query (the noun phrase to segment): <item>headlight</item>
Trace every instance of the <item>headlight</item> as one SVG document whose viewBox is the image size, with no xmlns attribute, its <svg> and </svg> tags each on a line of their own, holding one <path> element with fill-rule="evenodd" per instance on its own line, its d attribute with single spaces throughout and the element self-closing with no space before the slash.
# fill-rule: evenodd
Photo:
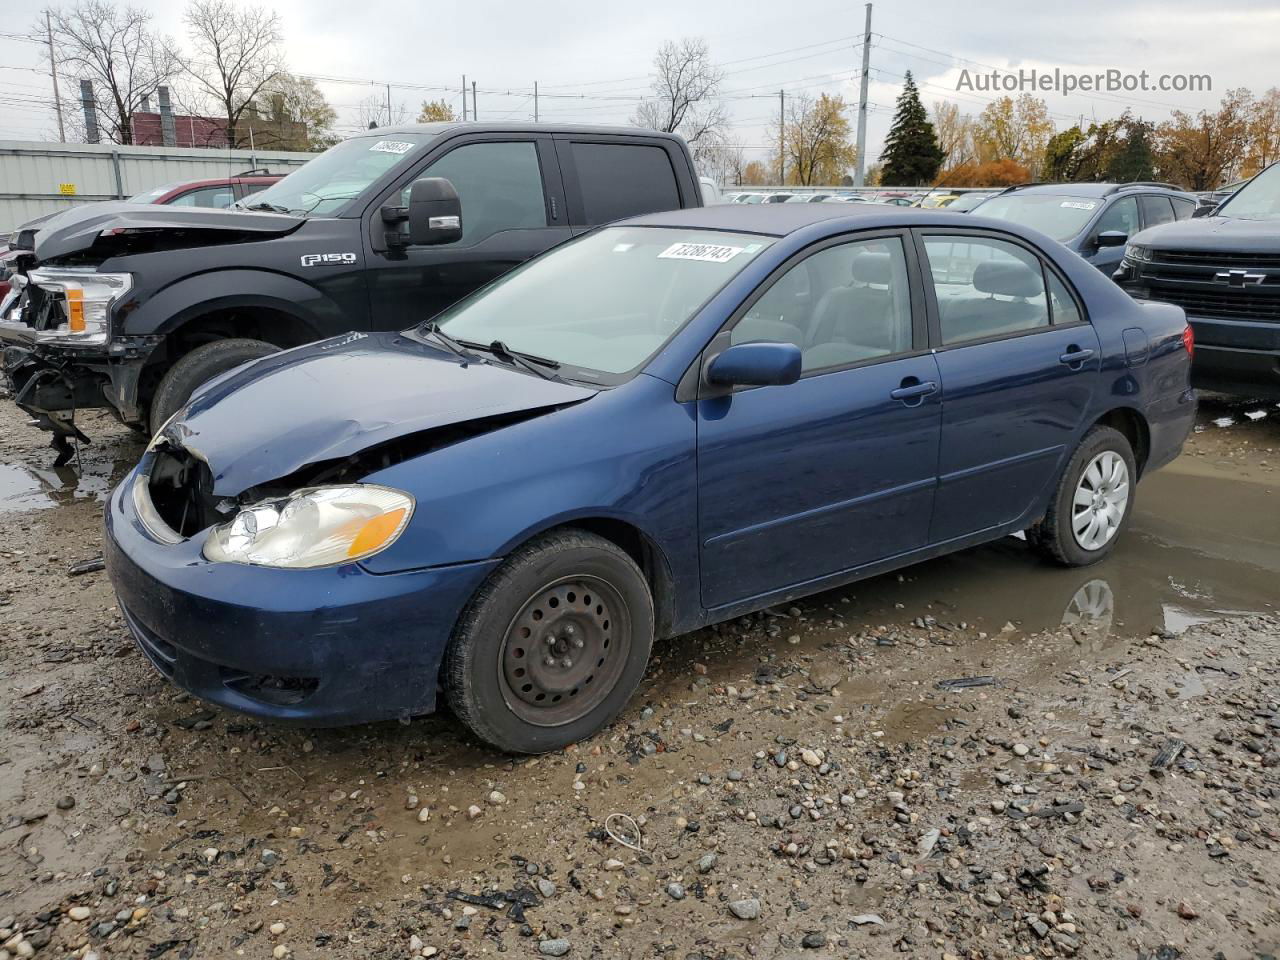
<svg viewBox="0 0 1280 960">
<path fill-rule="evenodd" d="M 400 491 L 375 485 L 355 484 L 349 485 L 301 489 L 283 498 L 265 501 L 245 507 L 230 522 L 212 528 L 204 546 L 204 556 L 212 561 L 290 568 L 315 568 L 360 560 L 381 551 L 395 541 L 407 524 L 415 507 L 413 497 Z"/>
<path fill-rule="evenodd" d="M 32 270 L 29 276 L 30 283 L 39 287 L 55 300 L 52 309 L 61 311 L 60 322 L 39 332 L 40 340 L 63 340 L 79 344 L 98 344 L 107 342 L 109 331 L 109 308 L 112 303 L 127 293 L 132 285 L 131 275 L 99 273 L 91 269 L 77 270 L 64 269 L 60 270 Z"/>
<path fill-rule="evenodd" d="M 1137 262 L 1147 262 L 1151 260 L 1151 248 L 1147 246 L 1139 244 L 1130 244 L 1126 246 L 1124 254 L 1125 258 Z"/>
</svg>

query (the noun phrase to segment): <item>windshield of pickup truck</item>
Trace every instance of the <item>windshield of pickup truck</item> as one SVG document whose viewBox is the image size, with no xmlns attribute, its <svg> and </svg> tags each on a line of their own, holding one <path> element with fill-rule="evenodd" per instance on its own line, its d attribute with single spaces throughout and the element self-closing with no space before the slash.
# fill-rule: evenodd
<svg viewBox="0 0 1280 960">
<path fill-rule="evenodd" d="M 240 203 L 243 209 L 265 209 L 274 212 L 318 216 L 332 215 L 363 192 L 369 185 L 429 139 L 429 134 L 388 134 L 355 137 L 339 143 L 275 184 Z"/>
<path fill-rule="evenodd" d="M 1061 242 L 1067 241 L 1078 235 L 1102 205 L 1102 199 L 1059 195 L 1031 194 L 1008 194 L 992 197 L 974 208 L 974 214 L 1005 220 L 1036 229 Z"/>
<path fill-rule="evenodd" d="M 1218 208 L 1214 215 L 1253 220 L 1280 220 L 1280 164 L 1274 164 L 1256 176 Z"/>
<path fill-rule="evenodd" d="M 555 362 L 562 377 L 608 383 L 635 369 L 659 350 L 707 301 L 773 242 L 766 237 L 682 228 L 614 227 L 588 234 L 522 266 L 434 319 L 444 333 L 460 345 L 487 348 L 497 340 L 509 351 Z"/>
</svg>

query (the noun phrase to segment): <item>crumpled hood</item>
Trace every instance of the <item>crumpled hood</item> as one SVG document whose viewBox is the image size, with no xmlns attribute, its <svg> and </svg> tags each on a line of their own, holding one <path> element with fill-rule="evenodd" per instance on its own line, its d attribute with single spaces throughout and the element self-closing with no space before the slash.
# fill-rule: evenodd
<svg viewBox="0 0 1280 960">
<path fill-rule="evenodd" d="M 235 496 L 256 485 L 282 478 L 309 464 L 352 455 L 377 444 L 427 430 L 484 418 L 557 407 L 589 398 L 598 391 L 588 387 L 546 380 L 496 363 L 462 363 L 449 353 L 395 333 L 353 333 L 255 360 L 206 385 L 179 416 L 163 429 L 165 437 L 178 443 L 210 466 L 216 496 Z"/>
<path fill-rule="evenodd" d="M 42 262 L 90 250 L 105 231 L 178 231 L 188 236 L 195 232 L 206 232 L 208 243 L 225 242 L 229 240 L 262 239 L 291 232 L 304 222 L 302 218 L 278 214 L 204 208 L 187 208 L 116 201 L 80 205 L 25 225 L 18 232 L 18 236 L 25 239 L 28 230 L 34 228 L 33 248 L 37 259 Z"/>
<path fill-rule="evenodd" d="M 1212 251 L 1220 250 L 1247 253 L 1277 253 L 1277 236 L 1280 232 L 1280 220 L 1251 220 L 1228 217 L 1204 217 L 1179 221 L 1146 229 L 1131 237 L 1129 243 L 1148 245 L 1160 249 L 1178 249 Z"/>
</svg>

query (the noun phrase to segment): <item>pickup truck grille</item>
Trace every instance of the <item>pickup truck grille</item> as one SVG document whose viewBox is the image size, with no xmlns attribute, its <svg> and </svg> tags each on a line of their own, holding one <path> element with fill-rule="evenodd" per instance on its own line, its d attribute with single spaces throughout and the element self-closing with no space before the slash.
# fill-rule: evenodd
<svg viewBox="0 0 1280 960">
<path fill-rule="evenodd" d="M 1180 305 L 1190 316 L 1215 317 L 1280 322 L 1280 297 L 1268 297 L 1248 295 L 1243 291 L 1208 292 L 1201 290 L 1194 291 L 1153 284 L 1149 288 L 1149 299 Z"/>
<path fill-rule="evenodd" d="M 1215 271 L 1235 267 L 1280 268 L 1280 254 L 1270 253 L 1251 253 L 1207 251 L 1169 250 L 1155 249 L 1153 253 L 1153 260 L 1166 263 L 1201 267 Z"/>
</svg>

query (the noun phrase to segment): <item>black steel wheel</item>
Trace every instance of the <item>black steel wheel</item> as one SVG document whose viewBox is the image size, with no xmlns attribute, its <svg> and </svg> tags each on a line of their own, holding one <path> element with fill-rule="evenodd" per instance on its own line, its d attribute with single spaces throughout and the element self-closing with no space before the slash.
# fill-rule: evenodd
<svg viewBox="0 0 1280 960">
<path fill-rule="evenodd" d="M 647 580 L 631 558 L 613 543 L 583 531 L 571 530 L 550 534 L 514 552 L 478 591 L 462 617 L 446 653 L 444 672 L 446 696 L 455 714 L 480 738 L 502 749 L 533 754 L 559 748 L 589 736 L 612 720 L 623 708 L 643 676 L 653 638 L 653 603 Z"/>
</svg>

